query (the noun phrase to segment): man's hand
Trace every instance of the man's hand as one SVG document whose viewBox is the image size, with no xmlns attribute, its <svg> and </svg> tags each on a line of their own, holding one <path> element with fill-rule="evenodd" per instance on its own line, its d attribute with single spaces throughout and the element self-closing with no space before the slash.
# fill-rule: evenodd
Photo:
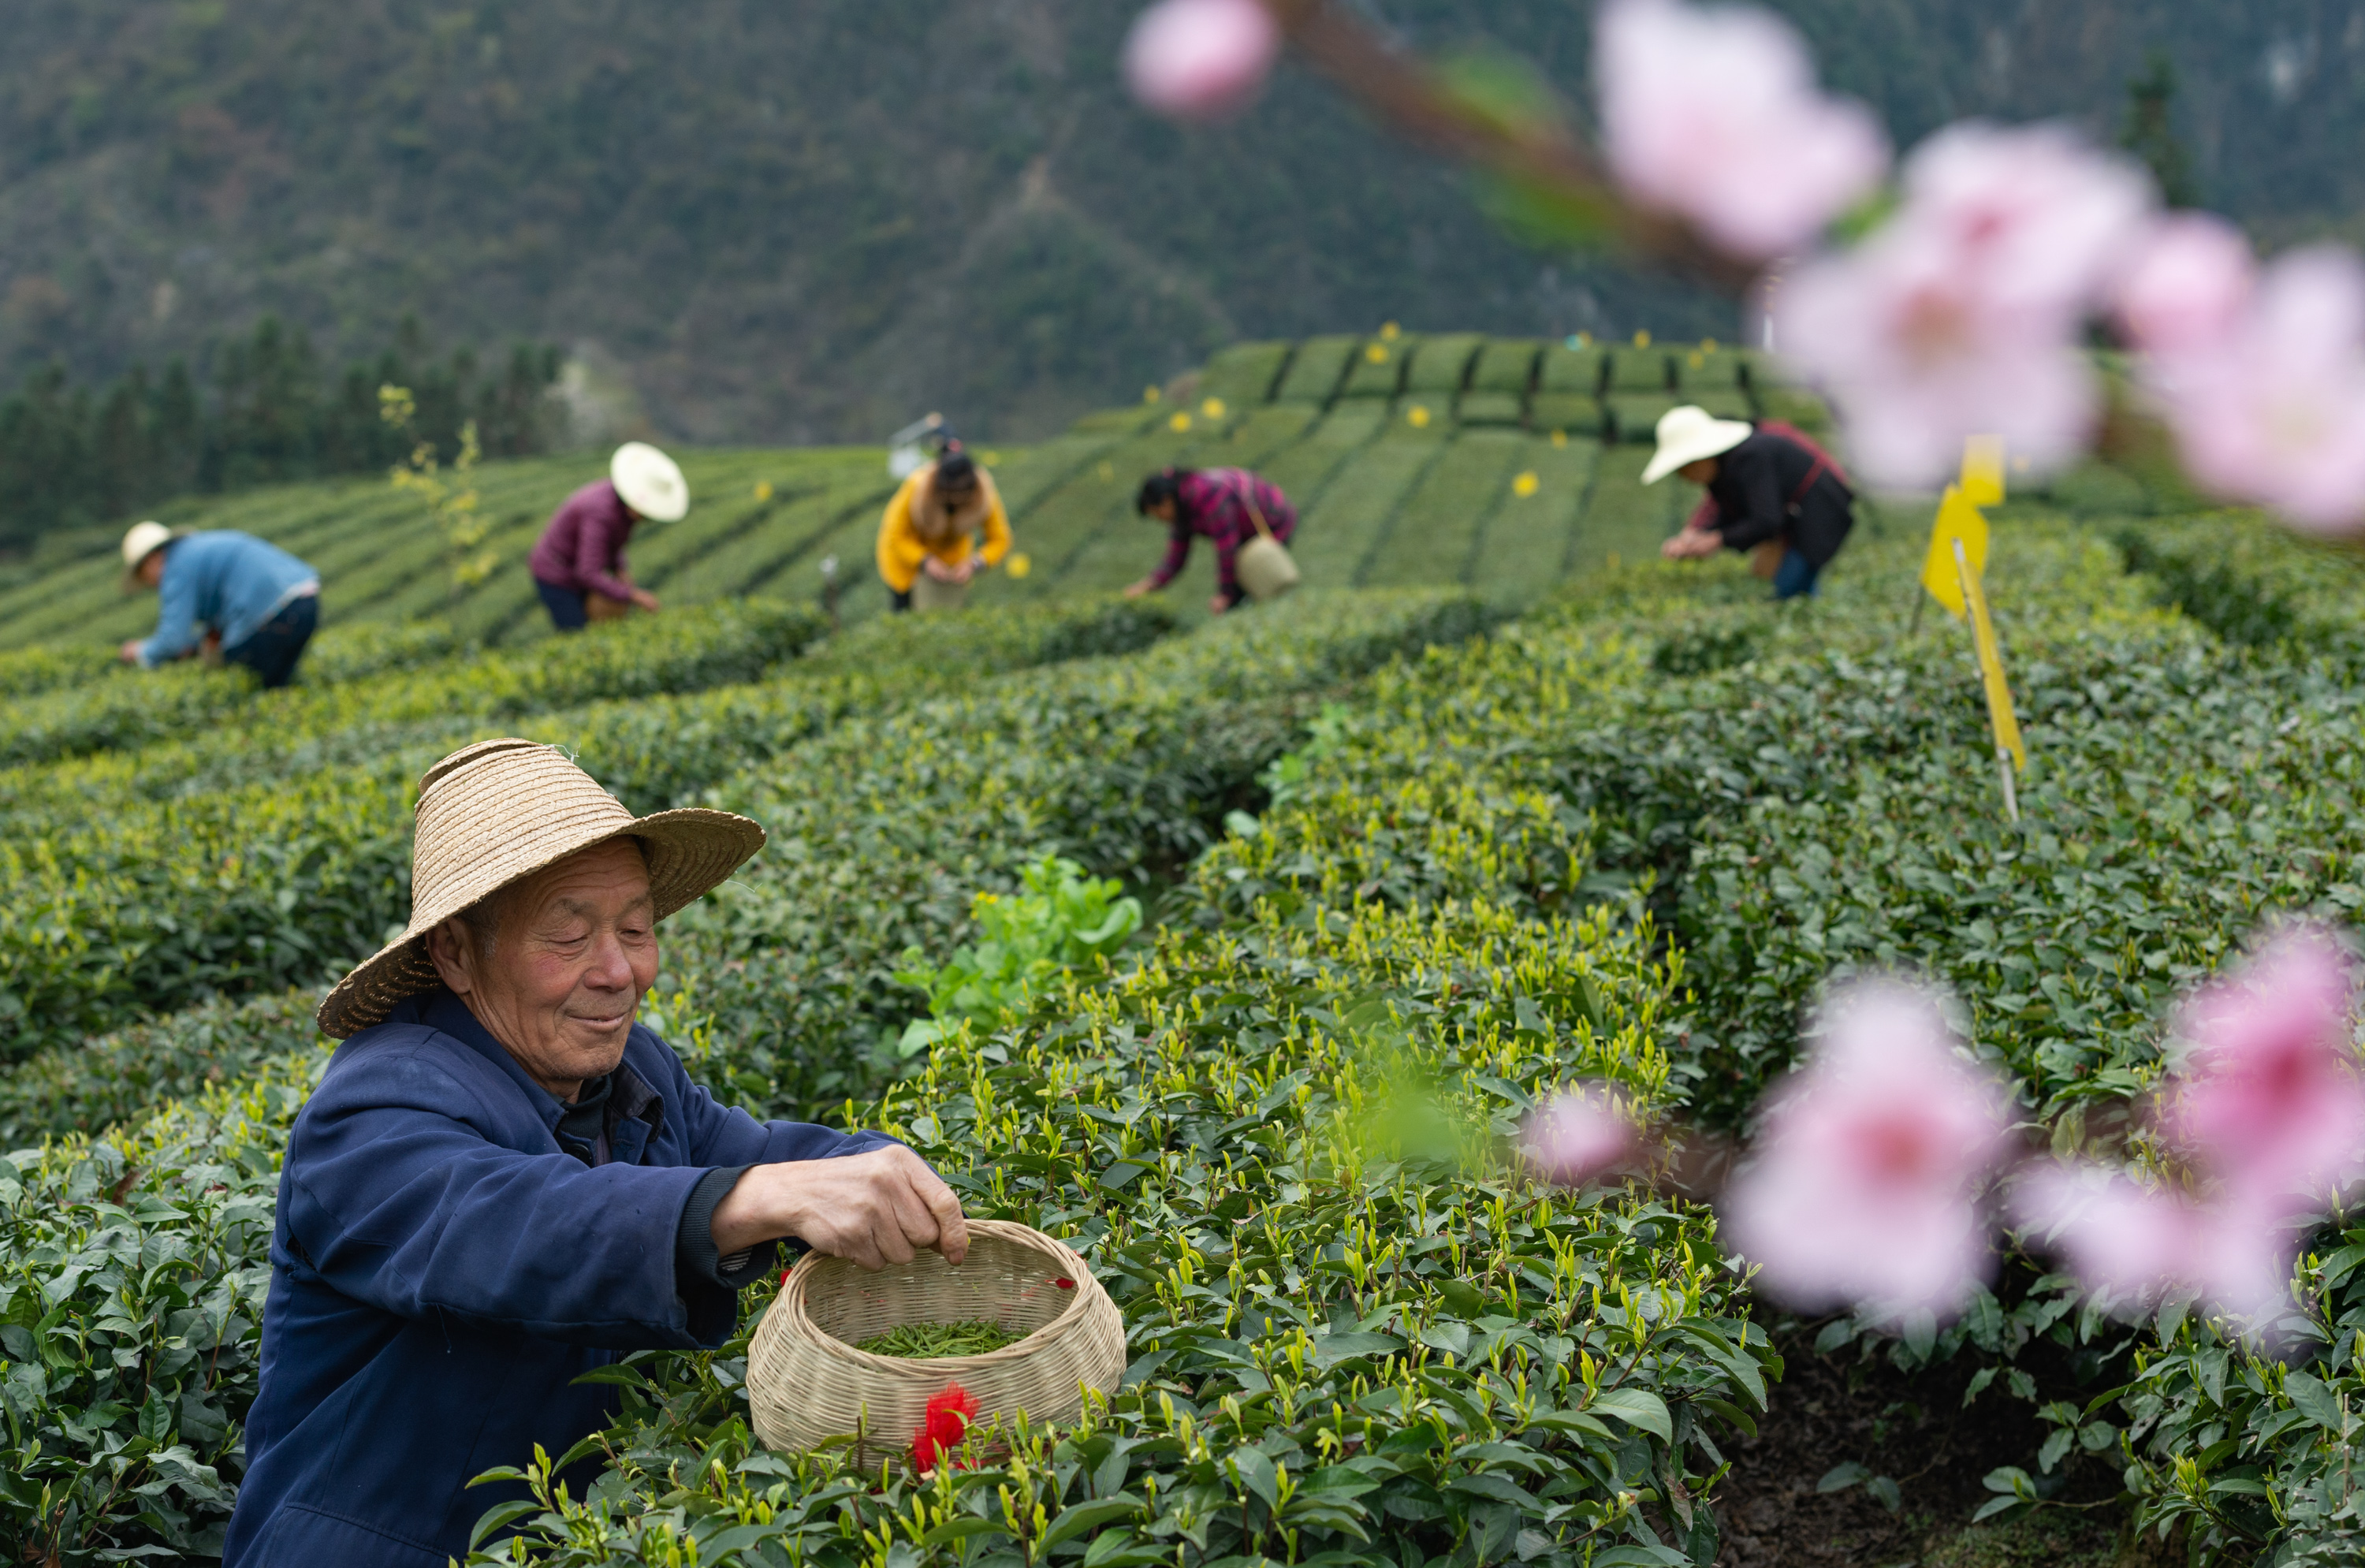
<svg viewBox="0 0 2365 1568">
<path fill-rule="evenodd" d="M 714 1210 L 711 1230 L 719 1254 L 726 1256 L 766 1240 L 792 1236 L 820 1253 L 848 1259 L 868 1271 L 910 1261 L 919 1249 L 933 1247 L 956 1265 L 967 1255 L 968 1233 L 958 1199 L 927 1165 L 908 1148 L 893 1147 L 854 1156 L 757 1166 L 747 1171 Z"/>
<path fill-rule="evenodd" d="M 652 592 L 636 587 L 630 590 L 630 601 L 645 612 L 656 613 L 660 610 L 660 601 Z"/>
<path fill-rule="evenodd" d="M 1131 599 L 1142 597 L 1155 590 L 1156 586 L 1148 577 L 1129 584 L 1121 590 L 1124 598 Z"/>
<path fill-rule="evenodd" d="M 1231 602 L 1227 597 L 1220 593 L 1210 598 L 1209 606 L 1211 614 L 1219 616 L 1226 613 L 1231 606 Z"/>
<path fill-rule="evenodd" d="M 1711 530 L 1698 530 L 1687 528 L 1664 542 L 1661 553 L 1668 559 L 1694 558 L 1712 554 L 1722 547 L 1721 536 Z"/>
<path fill-rule="evenodd" d="M 138 638 L 122 643 L 118 651 L 118 658 L 125 664 L 137 666 L 140 661 L 141 642 Z"/>
</svg>

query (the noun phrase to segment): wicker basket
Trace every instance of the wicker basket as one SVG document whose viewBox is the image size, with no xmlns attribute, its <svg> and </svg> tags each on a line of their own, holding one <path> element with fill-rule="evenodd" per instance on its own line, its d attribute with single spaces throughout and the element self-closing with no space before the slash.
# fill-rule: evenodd
<svg viewBox="0 0 2365 1568">
<path fill-rule="evenodd" d="M 954 610 L 964 608 L 970 590 L 968 582 L 947 582 L 934 577 L 924 569 L 913 579 L 912 600 L 913 610 L 921 611 Z"/>
<path fill-rule="evenodd" d="M 835 1437 L 857 1436 L 857 1462 L 866 1469 L 908 1457 L 929 1399 L 957 1382 L 978 1401 L 981 1428 L 1025 1411 L 1032 1423 L 1067 1421 L 1082 1412 L 1084 1387 L 1114 1393 L 1126 1365 L 1125 1329 L 1116 1308 L 1078 1253 L 1046 1235 L 1015 1223 L 972 1219 L 969 1254 L 958 1269 L 925 1250 L 911 1262 L 868 1273 L 845 1260 L 811 1256 L 798 1265 L 757 1328 L 750 1347 L 746 1383 L 757 1433 L 773 1450 L 803 1451 Z M 989 1321 L 1025 1338 L 987 1354 L 925 1360 L 882 1357 L 857 1350 L 855 1344 L 906 1324 Z"/>
</svg>

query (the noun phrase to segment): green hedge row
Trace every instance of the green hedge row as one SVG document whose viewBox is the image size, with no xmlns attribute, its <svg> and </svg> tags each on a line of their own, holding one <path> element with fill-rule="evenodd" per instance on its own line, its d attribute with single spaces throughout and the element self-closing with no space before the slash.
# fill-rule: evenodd
<svg viewBox="0 0 2365 1568">
<path fill-rule="evenodd" d="M 690 691 L 523 716 L 503 704 L 532 685 L 519 671 L 539 670 L 542 691 L 566 690 L 568 678 L 554 658 L 486 660 L 485 696 L 454 695 L 447 711 L 404 720 L 362 701 L 335 707 L 354 727 L 324 733 L 282 732 L 255 714 L 252 727 L 173 746 L 12 774 L 11 833 L 0 847 L 0 1050 L 16 1056 L 219 995 L 322 981 L 378 946 L 408 910 L 409 817 L 417 778 L 438 756 L 485 734 L 513 731 L 570 747 L 612 792 L 642 810 L 676 803 L 856 711 L 960 685 L 996 670 L 1145 644 L 1172 623 L 1155 607 L 1088 603 L 993 621 L 948 618 L 856 631 L 773 682 L 698 692 L 695 674 L 767 667 L 779 649 L 778 628 L 804 629 L 803 612 L 701 611 L 700 634 L 636 644 L 628 634 L 589 645 L 575 689 L 645 689 L 667 669 Z M 465 671 L 454 667 L 425 685 L 465 692 Z"/>
<path fill-rule="evenodd" d="M 238 1422 L 252 1395 L 252 1360 L 275 1149 L 320 1058 L 301 1025 L 301 994 L 239 1008 L 212 1007 L 99 1044 L 73 1063 L 45 1061 L 59 1097 L 111 1115 L 150 1088 L 176 1088 L 205 1061 L 204 1034 L 238 1031 L 245 1050 L 276 1038 L 286 1054 L 103 1144 L 72 1137 L 17 1158 L 19 1192 L 0 1188 L 12 1261 L 0 1393 L 12 1415 L 0 1513 L 10 1551 L 70 1562 L 151 1545 L 196 1553 L 217 1542 L 238 1469 Z M 1205 825 L 1289 738 L 1287 698 L 1331 693 L 1394 654 L 1475 630 L 1481 612 L 1460 598 L 1418 597 L 1379 603 L 1313 597 L 1270 613 L 1241 615 L 1173 647 L 1043 673 L 994 677 L 988 650 L 1076 653 L 1162 630 L 1163 619 L 1135 606 L 883 623 L 801 664 L 781 688 L 810 680 L 826 661 L 867 650 L 878 685 L 864 693 L 879 708 L 910 704 L 903 718 L 870 716 L 791 748 L 756 778 L 719 790 L 717 798 L 763 803 L 778 836 L 734 905 L 668 931 L 668 971 L 730 970 L 733 941 L 761 926 L 825 830 L 838 834 L 840 876 L 810 886 L 824 935 L 863 951 L 901 936 L 860 924 L 880 907 L 868 879 L 907 857 L 950 868 L 970 856 L 1008 864 L 1031 832 L 1021 807 L 1057 805 L 1035 792 L 1045 751 L 1076 754 L 1060 787 L 1076 810 L 1130 801 L 1138 814 L 1087 843 L 1115 863 L 1204 843 Z M 741 1045 L 670 980 L 652 1013 L 700 1066 L 745 1059 Z M 1002 736 L 1001 776 L 954 773 L 945 725 L 973 721 Z M 1190 709 L 1245 713 L 1225 751 L 1165 744 L 1157 736 Z M 962 935 L 966 901 L 946 899 L 942 922 L 917 934 L 946 946 Z M 1069 723 L 1096 719 L 1101 742 L 1133 736 L 1137 747 L 1082 746 Z M 915 780 L 944 773 L 943 797 L 907 794 Z M 1204 741 L 1227 734 L 1212 718 L 1190 732 Z M 850 685 L 858 672 L 844 658 L 834 674 Z"/>
<path fill-rule="evenodd" d="M 549 1496 L 524 1520 L 532 1561 L 568 1566 L 645 1562 L 913 1563 L 1237 1562 L 1665 1564 L 1713 1562 L 1720 1537 L 1708 1496 L 1724 1463 L 1721 1438 L 1753 1426 L 1780 1361 L 1744 1313 L 1705 1215 L 1614 1192 L 1540 1189 L 1504 1159 L 1524 1113 L 1572 1076 L 1614 1077 L 1645 1102 L 1664 1095 L 1683 969 L 1638 904 L 1579 908 L 1587 824 L 1507 770 L 1484 714 L 1428 705 L 1452 672 L 1525 664 L 1530 652 L 1512 640 L 1443 648 L 1377 675 L 1354 717 L 1332 709 L 1310 751 L 1265 775 L 1276 798 L 1191 866 L 1150 947 L 1115 970 L 1079 976 L 1003 1034 L 958 1032 L 857 1118 L 904 1136 L 951 1174 L 973 1213 L 1042 1226 L 1081 1248 L 1126 1313 L 1130 1359 L 1123 1390 L 1071 1430 L 1026 1433 L 1009 1454 L 922 1482 L 756 1450 L 746 1429 L 744 1339 L 711 1356 L 635 1356 L 625 1418 L 597 1440 L 619 1458 L 588 1499 Z M 1043 775 L 970 723 L 959 788 L 999 790 L 1003 769 L 1033 787 Z M 1639 677 L 1631 648 L 1563 649 L 1563 697 Z M 1130 663 L 1188 662 L 1183 644 Z M 935 763 L 936 745 L 916 735 L 902 744 Z M 741 1048 L 713 1047 L 708 1072 Z"/>
</svg>

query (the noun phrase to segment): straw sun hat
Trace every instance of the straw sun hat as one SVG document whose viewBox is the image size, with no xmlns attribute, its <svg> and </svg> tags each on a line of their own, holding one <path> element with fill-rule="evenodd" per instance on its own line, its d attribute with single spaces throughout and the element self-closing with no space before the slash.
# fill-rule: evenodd
<svg viewBox="0 0 2365 1568">
<path fill-rule="evenodd" d="M 665 919 L 719 884 L 763 846 L 765 831 L 754 821 L 718 810 L 679 809 L 637 818 L 555 748 L 519 738 L 481 741 L 444 757 L 423 776 L 416 813 L 411 917 L 401 935 L 348 973 L 322 1002 L 316 1017 L 323 1033 L 339 1040 L 383 1021 L 399 1001 L 443 983 L 427 953 L 426 933 L 488 896 L 585 848 L 630 836 L 644 849 L 657 920 Z"/>
<path fill-rule="evenodd" d="M 611 460 L 611 477 L 618 495 L 631 510 L 652 521 L 666 522 L 679 521 L 689 508 L 689 492 L 685 476 L 677 464 L 656 447 L 633 441 L 618 448 Z"/>
<path fill-rule="evenodd" d="M 1755 431 L 1747 421 L 1718 420 L 1698 406 L 1687 405 L 1671 409 L 1659 420 L 1655 428 L 1657 450 L 1642 476 L 1643 484 L 1654 484 L 1692 462 L 1719 456 L 1742 443 Z"/>
</svg>

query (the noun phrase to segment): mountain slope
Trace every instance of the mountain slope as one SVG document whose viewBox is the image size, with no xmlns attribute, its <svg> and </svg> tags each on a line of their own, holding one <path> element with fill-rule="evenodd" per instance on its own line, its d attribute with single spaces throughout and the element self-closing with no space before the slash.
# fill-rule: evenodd
<svg viewBox="0 0 2365 1568">
<path fill-rule="evenodd" d="M 1457 176 L 1378 135 L 1325 85 L 1291 75 L 1239 125 L 1189 133 L 1152 121 L 1125 99 L 1113 63 L 1135 0 L 805 0 L 786 7 L 710 0 L 661 8 L 602 0 L 500 0 L 446 9 L 409 0 L 19 0 L 0 85 L 0 386 L 55 356 L 87 378 L 189 352 L 272 309 L 313 330 L 330 358 L 384 339 L 412 308 L 445 340 L 554 339 L 623 372 L 659 432 L 697 441 L 871 439 L 931 406 L 991 438 L 1030 439 L 1238 338 L 1369 328 L 1381 321 L 1520 332 L 1730 332 L 1727 312 L 1664 280 L 1525 252 L 1478 218 Z M 2208 193 L 2269 228 L 2301 229 L 2353 207 L 2365 176 L 2353 163 L 2365 3 L 1794 0 L 1837 81 L 1877 102 L 1904 136 L 1958 112 L 2087 113 L 2106 131 L 2146 48 L 2165 45 L 2185 73 L 2187 128 Z M 1575 92 L 1583 84 L 1587 8 L 1561 0 L 1405 0 L 1378 9 L 1424 48 L 1493 40 Z"/>
</svg>

